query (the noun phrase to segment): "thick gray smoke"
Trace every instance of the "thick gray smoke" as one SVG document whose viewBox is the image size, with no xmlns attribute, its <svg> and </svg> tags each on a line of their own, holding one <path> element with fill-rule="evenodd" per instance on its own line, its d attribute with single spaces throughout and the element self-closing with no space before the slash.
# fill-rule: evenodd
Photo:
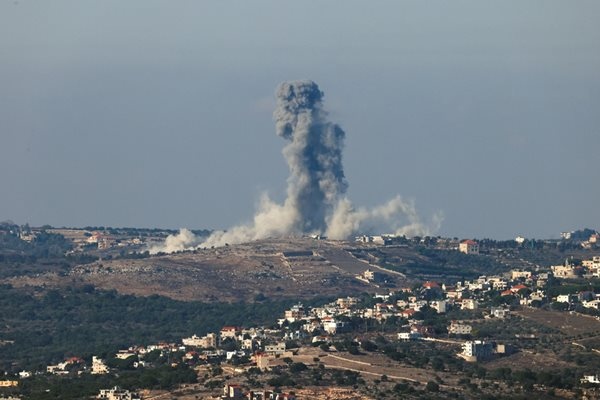
<svg viewBox="0 0 600 400">
<path fill-rule="evenodd" d="M 277 107 L 274 113 L 277 134 L 291 142 L 284 149 L 283 153 L 290 169 L 286 201 L 292 209 L 297 210 L 296 228 L 301 232 L 324 232 L 326 228 L 326 218 L 331 212 L 340 196 L 344 194 L 347 188 L 342 165 L 342 152 L 345 133 L 338 125 L 328 122 L 322 107 L 322 93 L 316 83 L 309 81 L 299 81 L 282 83 L 277 91 Z"/>
<path fill-rule="evenodd" d="M 188 229 L 182 228 L 177 235 L 168 235 L 164 243 L 156 245 L 150 246 L 148 250 L 150 254 L 156 254 L 160 252 L 168 253 L 172 253 L 180 251 L 188 250 L 192 249 L 200 243 L 201 239 Z"/>
<path fill-rule="evenodd" d="M 316 83 L 306 80 L 281 83 L 276 92 L 277 105 L 274 115 L 277 135 L 289 141 L 283 150 L 290 172 L 287 184 L 287 197 L 283 204 L 274 203 L 265 193 L 261 199 L 259 209 L 252 223 L 213 233 L 200 247 L 220 246 L 266 238 L 300 234 L 324 234 L 333 239 L 346 239 L 357 233 L 371 233 L 380 232 L 411 235 L 430 234 L 440 226 L 428 227 L 420 221 L 413 203 L 403 201 L 399 195 L 387 203 L 371 210 L 361 208 L 355 209 L 345 195 L 348 186 L 343 172 L 342 155 L 345 133 L 337 124 L 329 122 L 322 105 L 323 94 Z M 194 242 L 187 237 L 183 241 L 171 238 L 171 242 L 190 244 Z M 439 225 L 441 217 L 434 216 L 433 225 Z"/>
</svg>

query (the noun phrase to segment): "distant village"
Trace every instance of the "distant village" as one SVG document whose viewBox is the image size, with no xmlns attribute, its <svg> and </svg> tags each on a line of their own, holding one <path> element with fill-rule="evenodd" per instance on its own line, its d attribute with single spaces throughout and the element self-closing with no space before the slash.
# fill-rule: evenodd
<svg viewBox="0 0 600 400">
<path fill-rule="evenodd" d="M 535 309 L 549 303 L 560 304 L 563 313 L 582 313 L 589 317 L 600 321 L 600 294 L 590 289 L 549 296 L 546 287 L 550 281 L 557 282 L 577 278 L 588 279 L 600 277 L 600 255 L 577 262 L 567 258 L 564 263 L 547 268 L 515 269 L 501 275 L 485 276 L 453 283 L 429 281 L 395 291 L 382 291 L 373 295 L 367 302 L 359 297 L 343 297 L 319 307 L 305 307 L 300 301 L 278 317 L 277 325 L 270 327 L 253 327 L 223 326 L 219 332 L 190 335 L 175 343 L 162 342 L 149 344 L 135 343 L 118 351 L 111 358 L 128 362 L 134 368 L 152 368 L 157 357 L 168 358 L 175 367 L 180 361 L 196 369 L 204 366 L 227 365 L 235 372 L 242 372 L 251 368 L 266 370 L 282 365 L 303 346 L 318 347 L 325 352 L 335 352 L 338 336 L 351 333 L 360 344 L 361 327 L 371 321 L 381 324 L 388 320 L 402 321 L 401 328 L 394 332 L 395 340 L 404 342 L 425 341 L 438 341 L 456 346 L 455 356 L 469 362 L 476 362 L 504 356 L 519 351 L 518 345 L 492 340 L 473 339 L 473 321 L 478 319 L 474 311 L 488 319 L 505 320 L 509 325 L 515 305 Z M 97 355 L 89 359 L 71 357 L 38 371 L 22 371 L 14 376 L 4 376 L 0 382 L 0 387 L 17 387 L 22 381 L 41 374 L 77 376 L 84 374 L 101 375 L 118 374 L 119 370 Z M 283 393 L 226 383 L 221 398 L 234 399 L 296 399 L 294 393 Z M 100 248 L 131 245 L 138 246 L 145 242 L 140 238 L 117 240 L 98 232 L 78 232 L 75 242 L 79 246 L 96 245 Z M 443 332 L 437 331 L 424 322 L 424 313 L 443 315 L 451 310 L 462 310 L 465 318 L 450 321 Z M 100 390 L 96 399 L 121 400 L 143 399 L 142 394 L 115 387 Z M 467 239 L 459 242 L 456 251 L 468 254 L 479 254 L 479 241 Z M 360 236 L 357 241 L 385 245 L 394 239 L 384 236 Z M 367 268 L 356 279 L 370 282 L 378 280 L 377 272 Z M 581 376 L 582 383 L 600 384 L 598 373 Z M 595 233 L 580 244 L 584 247 L 598 244 L 599 235 Z M 35 237 L 35 231 L 24 231 L 19 233 L 21 240 L 30 241 Z M 59 234 L 67 234 L 63 228 Z M 517 242 L 525 240 L 518 236 Z"/>
<path fill-rule="evenodd" d="M 456 356 L 472 363 L 520 350 L 499 342 L 469 339 L 473 328 L 468 320 L 451 320 L 444 335 L 438 333 L 422 322 L 422 313 L 426 308 L 442 315 L 451 309 L 483 311 L 485 318 L 511 321 L 511 309 L 509 305 L 491 306 L 488 294 L 492 291 L 518 299 L 520 306 L 537 307 L 549 302 L 564 303 L 564 312 L 572 312 L 576 304 L 593 311 L 590 316 L 600 320 L 600 293 L 582 291 L 549 298 L 544 289 L 550 279 L 569 279 L 575 277 L 600 277 L 600 255 L 574 266 L 568 260 L 545 271 L 515 270 L 501 276 L 481 276 L 475 280 L 459 282 L 454 285 L 438 282 L 428 281 L 417 287 L 405 288 L 398 292 L 375 294 L 373 306 L 365 307 L 357 297 L 343 297 L 321 307 L 306 307 L 299 303 L 287 310 L 278 320 L 277 328 L 224 326 L 220 331 L 183 338 L 177 343 L 134 344 L 117 352 L 113 358 L 131 361 L 134 368 L 152 368 L 153 364 L 148 355 L 153 354 L 171 358 L 175 366 L 180 360 L 191 366 L 225 364 L 233 365 L 237 371 L 253 368 L 267 370 L 283 363 L 286 357 L 292 357 L 297 349 L 286 347 L 288 341 L 296 341 L 307 346 L 319 346 L 325 351 L 335 351 L 336 336 L 356 329 L 348 321 L 374 320 L 381 322 L 391 318 L 399 318 L 406 322 L 403 329 L 395 333 L 398 341 L 442 341 L 455 344 L 457 349 Z M 19 381 L 38 374 L 68 375 L 117 373 L 118 369 L 110 368 L 103 359 L 95 356 L 90 360 L 72 357 L 54 365 L 48 365 L 44 371 L 22 371 L 13 378 L 0 380 L 0 387 L 17 386 Z M 243 392 L 239 386 L 227 384 L 222 398 L 275 399 L 295 399 L 294 395 L 255 390 Z M 97 395 L 97 399 L 122 400 L 141 399 L 140 394 L 117 388 L 104 389 Z M 459 250 L 466 253 L 477 252 L 477 242 L 472 240 L 461 241 Z M 587 383 L 600 384 L 600 378 L 595 374 L 582 377 Z M 366 269 L 361 279 L 374 279 L 372 271 Z"/>
</svg>

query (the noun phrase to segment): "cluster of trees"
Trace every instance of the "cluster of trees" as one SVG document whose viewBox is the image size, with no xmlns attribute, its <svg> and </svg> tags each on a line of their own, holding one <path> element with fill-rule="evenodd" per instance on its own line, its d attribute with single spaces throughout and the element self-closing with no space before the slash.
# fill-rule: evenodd
<svg viewBox="0 0 600 400">
<path fill-rule="evenodd" d="M 90 359 L 92 355 L 107 356 L 119 349 L 136 344 L 147 344 L 159 341 L 176 341 L 193 334 L 199 335 L 220 330 L 224 325 L 252 326 L 261 325 L 272 326 L 279 315 L 293 304 L 293 300 L 267 301 L 259 303 L 218 303 L 182 302 L 159 296 L 139 297 L 119 294 L 115 291 L 100 291 L 89 285 L 79 288 L 74 287 L 60 291 L 54 290 L 37 293 L 27 293 L 7 285 L 0 285 L 0 309 L 11 311 L 3 316 L 3 325 L 0 330 L 2 340 L 14 340 L 14 344 L 0 347 L 0 370 L 16 372 L 22 369 L 35 370 L 45 369 L 45 365 L 61 361 L 72 355 Z M 331 299 L 313 299 L 308 305 L 322 305 Z"/>
<path fill-rule="evenodd" d="M 396 258 L 387 256 L 384 251 L 378 254 L 379 259 L 376 261 L 381 265 L 389 269 L 427 280 L 433 277 L 443 277 L 448 281 L 455 280 L 472 279 L 484 274 L 491 274 L 500 273 L 506 271 L 507 267 L 492 257 L 481 255 L 467 255 L 454 250 L 445 250 L 435 249 L 419 245 L 416 249 L 419 255 L 424 256 L 418 259 L 411 260 L 408 262 L 399 262 Z"/>
<path fill-rule="evenodd" d="M 75 255 L 67 255 L 67 252 L 72 249 L 72 244 L 61 235 L 50 233 L 43 231 L 37 234 L 34 240 L 29 242 L 21 240 L 16 232 L 10 233 L 3 231 L 0 235 L 0 278 L 33 274 L 50 271 L 59 272 L 69 269 L 72 265 L 91 262 L 96 260 L 97 258 L 93 256 L 83 254 Z"/>
<path fill-rule="evenodd" d="M 53 376 L 36 376 L 22 381 L 19 388 L 11 394 L 23 396 L 28 399 L 37 400 L 66 400 L 88 398 L 97 394 L 99 390 L 117 386 L 134 391 L 142 388 L 170 390 L 184 383 L 195 383 L 197 379 L 196 371 L 181 363 L 174 367 L 170 365 L 162 365 L 155 368 L 142 369 L 129 371 L 123 371 L 116 375 L 97 375 L 83 374 L 76 378 Z"/>
</svg>

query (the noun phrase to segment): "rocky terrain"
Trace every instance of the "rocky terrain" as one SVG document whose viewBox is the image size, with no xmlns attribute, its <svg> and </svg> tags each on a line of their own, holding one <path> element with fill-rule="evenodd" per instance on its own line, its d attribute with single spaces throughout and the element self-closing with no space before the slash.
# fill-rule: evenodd
<svg viewBox="0 0 600 400">
<path fill-rule="evenodd" d="M 16 277 L 6 280 L 14 286 L 56 287 L 92 285 L 104 289 L 114 289 L 121 293 L 146 296 L 155 294 L 181 300 L 220 301 L 254 300 L 264 298 L 309 298 L 317 296 L 334 296 L 377 291 L 383 284 L 356 279 L 356 275 L 361 274 L 368 269 L 375 270 L 382 274 L 388 287 L 400 287 L 408 283 L 402 274 L 380 269 L 376 266 L 355 258 L 346 248 L 349 243 L 306 239 L 284 239 L 254 242 L 247 244 L 139 259 L 100 260 L 89 264 L 75 266 L 65 273 L 48 273 L 31 276 Z"/>
</svg>

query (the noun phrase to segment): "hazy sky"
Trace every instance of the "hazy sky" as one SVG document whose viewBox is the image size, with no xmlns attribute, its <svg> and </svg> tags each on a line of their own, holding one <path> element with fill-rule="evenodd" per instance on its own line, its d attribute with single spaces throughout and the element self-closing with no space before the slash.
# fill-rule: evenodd
<svg viewBox="0 0 600 400">
<path fill-rule="evenodd" d="M 292 1 L 0 0 L 0 219 L 36 225 L 224 228 L 251 219 L 260 193 L 266 190 L 276 199 L 283 198 L 288 170 L 280 150 L 286 143 L 275 135 L 272 117 L 275 87 L 282 81 L 309 78 L 320 84 L 331 119 L 341 125 L 347 134 L 344 161 L 350 196 L 357 205 L 374 206 L 397 194 L 413 199 L 425 221 L 439 210 L 446 216 L 439 234 L 451 236 L 509 238 L 519 234 L 538 237 L 556 237 L 560 231 L 585 227 L 600 228 L 600 1 L 479 1 Z"/>
</svg>

